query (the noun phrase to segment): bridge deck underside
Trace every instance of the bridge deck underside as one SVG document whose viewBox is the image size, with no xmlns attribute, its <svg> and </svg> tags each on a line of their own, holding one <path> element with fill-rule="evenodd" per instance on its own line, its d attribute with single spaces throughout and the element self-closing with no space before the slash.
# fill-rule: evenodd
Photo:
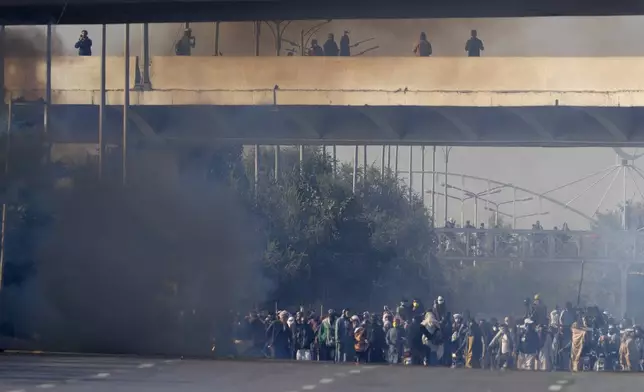
<svg viewBox="0 0 644 392">
<path fill-rule="evenodd" d="M 498 107 L 484 108 L 462 107 L 410 107 L 282 106 L 134 106 L 129 110 L 140 119 L 132 128 L 140 128 L 141 120 L 145 122 L 148 129 L 153 129 L 155 138 L 201 143 L 228 141 L 252 144 L 427 144 L 465 146 L 644 146 L 644 108 L 634 107 L 530 107 L 508 108 Z M 59 105 L 51 108 L 51 132 L 59 142 L 96 142 L 98 137 L 98 106 Z M 106 110 L 106 126 L 104 135 L 107 141 L 117 143 L 121 139 L 122 119 L 122 106 L 109 106 Z M 37 122 L 42 112 L 41 106 L 15 107 L 23 112 L 19 118 Z"/>
</svg>

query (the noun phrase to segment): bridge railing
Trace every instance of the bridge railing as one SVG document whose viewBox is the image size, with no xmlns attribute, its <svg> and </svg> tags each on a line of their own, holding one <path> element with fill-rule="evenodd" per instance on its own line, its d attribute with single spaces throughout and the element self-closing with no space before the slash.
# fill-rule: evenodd
<svg viewBox="0 0 644 392">
<path fill-rule="evenodd" d="M 434 230 L 437 236 L 436 253 L 439 259 L 454 260 L 506 260 L 529 261 L 578 262 L 585 261 L 615 263 L 631 263 L 644 262 L 644 234 L 637 232 L 604 232 L 545 230 L 538 231 L 530 230 L 439 228 Z"/>
</svg>

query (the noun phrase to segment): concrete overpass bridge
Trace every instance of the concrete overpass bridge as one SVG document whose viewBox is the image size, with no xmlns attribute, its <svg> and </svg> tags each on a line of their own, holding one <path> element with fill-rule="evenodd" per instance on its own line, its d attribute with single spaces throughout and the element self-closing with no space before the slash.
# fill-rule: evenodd
<svg viewBox="0 0 644 392">
<path fill-rule="evenodd" d="M 102 103 L 109 109 L 104 114 L 116 141 L 121 139 L 119 116 L 125 112 L 129 123 L 158 139 L 177 139 L 202 143 L 233 141 L 251 144 L 362 144 L 538 146 L 644 146 L 644 75 L 644 59 L 632 57 L 608 58 L 418 58 L 359 57 L 337 58 L 286 57 L 151 57 L 148 67 L 141 66 L 138 57 L 131 57 L 126 72 L 125 57 L 107 57 L 105 83 L 101 84 L 101 57 L 54 57 L 51 62 L 51 80 L 47 84 L 47 65 L 44 58 L 6 58 L 4 66 L 5 102 L 44 102 L 49 96 L 49 126 L 57 137 L 86 142 L 98 141 L 99 109 Z"/>
</svg>

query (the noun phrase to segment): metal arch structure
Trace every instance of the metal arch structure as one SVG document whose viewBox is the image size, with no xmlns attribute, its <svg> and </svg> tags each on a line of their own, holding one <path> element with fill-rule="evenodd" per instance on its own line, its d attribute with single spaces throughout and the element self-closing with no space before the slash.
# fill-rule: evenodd
<svg viewBox="0 0 644 392">
<path fill-rule="evenodd" d="M 424 173 L 430 174 L 443 175 L 447 174 L 449 176 L 488 182 L 497 186 L 514 189 L 549 202 L 562 208 L 570 211 L 583 218 L 591 223 L 596 223 L 595 219 L 581 211 L 547 195 L 541 194 L 519 186 L 487 178 L 459 173 L 432 171 L 431 170 Z"/>
<path fill-rule="evenodd" d="M 644 153 L 638 154 L 629 154 L 626 152 L 621 148 L 617 147 L 613 147 L 613 149 L 620 158 L 622 159 L 634 161 L 643 156 L 644 156 Z"/>
</svg>

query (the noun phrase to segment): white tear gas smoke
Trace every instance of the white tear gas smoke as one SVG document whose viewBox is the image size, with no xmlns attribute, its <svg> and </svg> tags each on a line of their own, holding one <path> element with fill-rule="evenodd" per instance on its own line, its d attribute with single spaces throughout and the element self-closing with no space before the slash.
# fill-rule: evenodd
<svg viewBox="0 0 644 392">
<path fill-rule="evenodd" d="M 41 345 L 50 349 L 92 352 L 203 354 L 209 350 L 209 339 L 218 331 L 226 331 L 231 310 L 248 309 L 261 299 L 267 288 L 261 274 L 258 230 L 235 194 L 223 184 L 212 184 L 197 176 L 171 180 L 144 169 L 137 180 L 127 187 L 95 180 L 76 181 L 76 185 L 50 201 L 54 221 L 43 230 L 36 258 L 36 276 L 22 289 L 30 293 L 31 305 L 24 312 L 32 330 L 41 336 Z"/>
</svg>

